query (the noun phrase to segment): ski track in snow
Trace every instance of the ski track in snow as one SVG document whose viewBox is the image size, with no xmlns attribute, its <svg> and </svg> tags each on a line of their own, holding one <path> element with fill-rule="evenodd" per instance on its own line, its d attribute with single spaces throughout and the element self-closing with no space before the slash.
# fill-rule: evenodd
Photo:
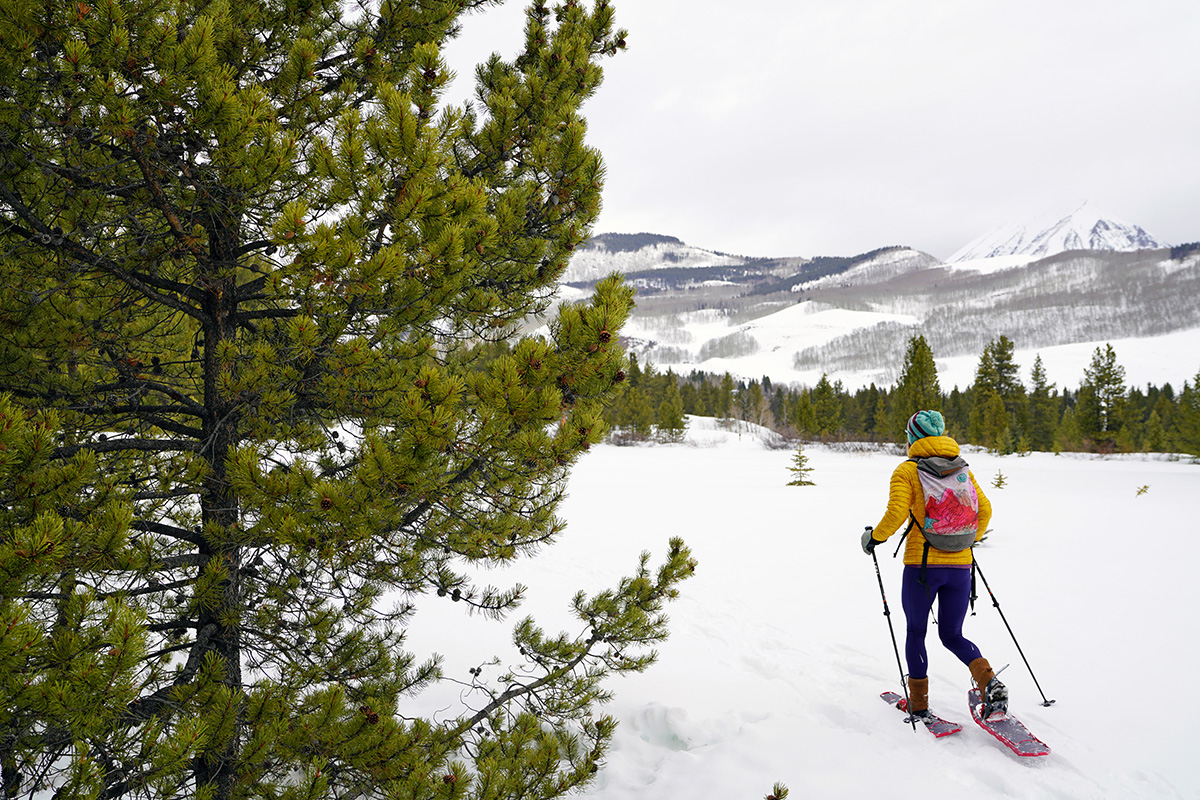
<svg viewBox="0 0 1200 800">
<path fill-rule="evenodd" d="M 647 672 L 611 682 L 616 699 L 604 709 L 621 721 L 605 767 L 584 797 L 609 799 L 762 797 L 778 779 L 797 797 L 1148 798 L 1200 798 L 1200 776 L 1194 768 L 1197 721 L 1178 707 L 1178 674 L 1200 658 L 1200 623 L 1195 615 L 1192 501 L 1200 487 L 1200 466 L 1174 461 L 1035 455 L 1002 457 L 969 450 L 964 454 L 995 507 L 991 535 L 978 548 L 978 561 L 1053 707 L 1047 708 L 984 588 L 964 631 L 1003 674 L 1012 694 L 1012 710 L 1054 753 L 1042 759 L 1018 759 L 972 723 L 966 704 L 969 674 L 929 632 L 931 706 L 943 717 L 964 724 L 963 732 L 941 740 L 911 727 L 877 695 L 901 686 L 873 566 L 858 545 L 862 527 L 877 523 L 885 507 L 889 475 L 902 457 L 805 445 L 815 487 L 786 487 L 793 450 L 767 450 L 752 430 L 724 431 L 714 419 L 693 418 L 687 444 L 595 449 L 574 468 L 562 514 L 569 526 L 560 541 L 531 562 L 480 577 L 503 587 L 518 579 L 532 587 L 525 609 L 551 632 L 581 629 L 566 612 L 574 590 L 600 591 L 631 572 L 642 549 L 660 560 L 671 535 L 683 535 L 700 564 L 669 609 L 672 634 Z M 419 613 L 408 642 L 416 652 L 442 651 L 448 674 L 457 677 L 506 647 L 505 625 L 461 617 L 461 609 L 444 602 Z M 893 539 L 877 550 L 902 653 L 904 620 L 899 604 L 900 569 Z M 434 702 L 450 714 L 452 704 L 444 696 Z M 998 472 L 1005 476 L 1005 488 L 991 487 Z"/>
</svg>

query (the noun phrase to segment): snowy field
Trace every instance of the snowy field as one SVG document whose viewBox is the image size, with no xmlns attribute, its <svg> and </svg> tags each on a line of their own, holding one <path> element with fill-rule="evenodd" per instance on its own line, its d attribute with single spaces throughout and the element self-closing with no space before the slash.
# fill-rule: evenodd
<svg viewBox="0 0 1200 800">
<path fill-rule="evenodd" d="M 610 800 L 653 798 L 762 798 L 777 780 L 788 784 L 794 798 L 1200 798 L 1200 769 L 1196 764 L 1198 717 L 1187 705 L 1185 687 L 1200 660 L 1195 499 L 1200 493 L 1200 466 L 1174 461 L 1036 454 L 1025 457 L 964 453 L 994 506 L 992 533 L 977 549 L 978 560 L 1045 694 L 1058 702 L 1047 709 L 999 615 L 984 592 L 964 629 L 998 670 L 1012 692 L 1012 709 L 1054 752 L 1043 759 L 1017 759 L 971 722 L 966 706 L 969 672 L 936 641 L 936 626 L 930 628 L 930 692 L 933 711 L 964 724 L 963 732 L 943 740 L 910 728 L 877 694 L 900 683 L 872 561 L 858 547 L 862 527 L 877 523 L 885 507 L 888 478 L 901 457 L 806 446 L 815 487 L 787 487 L 794 450 L 768 450 L 751 430 L 728 431 L 703 418 L 693 420 L 685 445 L 594 448 L 574 470 L 562 513 L 569 526 L 559 543 L 523 567 L 481 576 L 501 586 L 519 580 L 532 586 L 526 607 L 550 632 L 578 630 L 566 610 L 574 590 L 600 591 L 631 572 L 642 549 L 661 559 L 671 535 L 683 535 L 700 564 L 671 607 L 672 635 L 647 673 L 613 681 L 616 697 L 606 710 L 621 721 L 606 767 L 585 796 Z M 419 614 L 408 641 L 417 653 L 443 652 L 449 676 L 468 680 L 467 669 L 505 651 L 505 625 L 459 617 L 460 607 L 443 602 Z M 877 549 L 901 647 L 904 617 L 899 608 L 900 561 L 892 558 L 895 539 Z M 451 714 L 453 702 L 429 696 L 425 701 Z M 991 487 L 1000 472 L 1007 485 Z"/>
</svg>

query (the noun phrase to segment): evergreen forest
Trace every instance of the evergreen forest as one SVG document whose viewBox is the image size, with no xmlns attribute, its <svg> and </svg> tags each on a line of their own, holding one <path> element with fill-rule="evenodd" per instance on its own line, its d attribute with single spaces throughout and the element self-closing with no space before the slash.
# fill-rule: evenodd
<svg viewBox="0 0 1200 800">
<path fill-rule="evenodd" d="M 1171 385 L 1127 386 L 1124 370 L 1111 344 L 1097 348 L 1075 387 L 1059 387 L 1049 381 L 1039 356 L 1029 367 L 1029 383 L 1020 380 L 1023 367 L 1014 360 L 1015 342 L 1002 334 L 983 347 L 971 386 L 945 392 L 939 384 L 934 355 L 923 335 L 909 338 L 900 379 L 891 387 L 868 386 L 851 391 L 825 374 L 814 387 L 783 386 L 766 377 L 747 380 L 695 371 L 683 376 L 631 357 L 625 387 L 606 410 L 611 442 L 676 441 L 683 435 L 683 415 L 711 416 L 757 424 L 781 434 L 781 440 L 903 442 L 907 416 L 924 407 L 944 413 L 949 436 L 1003 454 L 1035 451 L 1113 453 L 1152 452 L 1200 456 L 1200 373 L 1177 389 Z"/>
</svg>

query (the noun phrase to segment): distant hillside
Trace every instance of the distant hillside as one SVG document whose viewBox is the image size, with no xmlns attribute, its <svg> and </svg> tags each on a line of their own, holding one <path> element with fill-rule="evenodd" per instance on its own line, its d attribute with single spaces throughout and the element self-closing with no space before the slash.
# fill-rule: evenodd
<svg viewBox="0 0 1200 800">
<path fill-rule="evenodd" d="M 583 250 L 600 250 L 610 253 L 632 252 L 656 245 L 676 245 L 683 246 L 683 242 L 675 237 L 649 233 L 635 233 L 631 234 L 617 233 L 605 233 L 594 236 L 584 245 Z"/>
<path fill-rule="evenodd" d="M 627 274 L 667 268 L 728 266 L 744 264 L 748 259 L 690 246 L 673 237 L 647 233 L 629 234 L 609 234 L 596 235 L 574 254 L 560 281 L 569 284 L 584 284 L 596 281 L 615 271 Z"/>
<path fill-rule="evenodd" d="M 617 269 L 638 289 L 637 306 L 623 333 L 630 349 L 642 358 L 680 372 L 696 369 L 790 382 L 814 382 L 823 372 L 850 385 L 889 384 L 897 375 L 908 337 L 923 333 L 938 359 L 975 358 L 986 343 L 1004 334 L 1024 350 L 1200 331 L 1200 246 L 1128 251 L 1074 250 L 1042 258 L 1018 256 L 948 263 L 908 247 L 887 247 L 854 256 L 761 259 L 727 255 L 690 246 L 673 237 L 650 234 L 616 235 L 604 234 L 577 253 L 569 271 L 578 290 Z M 1176 382 L 1196 372 L 1198 354 L 1186 353 Z"/>
</svg>

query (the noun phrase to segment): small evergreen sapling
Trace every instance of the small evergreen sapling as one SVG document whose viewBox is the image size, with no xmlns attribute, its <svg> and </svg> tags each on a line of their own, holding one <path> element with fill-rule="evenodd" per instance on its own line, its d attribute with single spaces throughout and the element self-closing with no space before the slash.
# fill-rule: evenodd
<svg viewBox="0 0 1200 800">
<path fill-rule="evenodd" d="M 812 468 L 808 462 L 808 457 L 803 450 L 803 444 L 802 442 L 797 445 L 797 449 L 793 456 L 792 464 L 789 468 L 793 475 L 793 479 L 789 481 L 787 485 L 792 486 L 808 486 L 815 485 L 809 478 Z"/>
<path fill-rule="evenodd" d="M 1007 479 L 1000 470 L 998 470 L 990 485 L 997 489 L 1001 489 L 1005 487 L 1007 483 Z"/>
</svg>

